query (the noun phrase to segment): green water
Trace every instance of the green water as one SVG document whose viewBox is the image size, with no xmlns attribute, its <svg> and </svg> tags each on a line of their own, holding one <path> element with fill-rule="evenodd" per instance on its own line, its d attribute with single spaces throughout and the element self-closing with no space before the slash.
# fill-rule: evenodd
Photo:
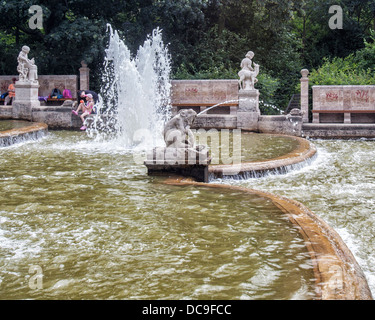
<svg viewBox="0 0 375 320">
<path fill-rule="evenodd" d="M 266 134 L 261 134 L 245 133 L 241 134 L 241 139 L 237 139 L 231 132 L 226 139 L 220 131 L 213 130 L 213 134 L 208 134 L 209 139 L 205 139 L 201 143 L 199 131 L 197 135 L 197 144 L 208 145 L 212 159 L 211 164 L 213 165 L 228 164 L 233 164 L 236 159 L 240 162 L 249 162 L 264 161 L 276 158 L 287 154 L 296 149 L 299 145 L 298 140 L 291 137 L 285 136 Z"/>
<path fill-rule="evenodd" d="M 299 232 L 270 200 L 236 191 L 208 188 L 166 186 L 161 178 L 147 177 L 145 166 L 135 164 L 132 155 L 118 147 L 90 141 L 84 133 L 53 132 L 38 142 L 28 143 L 0 150 L 0 299 L 237 299 L 312 299 L 314 295 L 314 278 L 310 258 Z M 35 278 L 39 271 L 43 278 Z"/>
<path fill-rule="evenodd" d="M 263 135 L 255 134 L 243 134 L 241 139 L 242 161 L 262 161 L 269 160 L 275 158 L 280 157 L 289 153 L 296 149 L 299 145 L 298 140 L 292 138 L 287 136 L 282 136 L 262 134 Z"/>
<path fill-rule="evenodd" d="M 16 129 L 32 125 L 33 124 L 32 122 L 13 120 L 0 120 L 0 131 L 4 131 L 14 129 Z"/>
<path fill-rule="evenodd" d="M 238 181 L 226 179 L 225 184 L 239 185 L 266 191 L 300 201 L 316 214 L 321 217 L 333 228 L 338 232 L 353 254 L 364 272 L 374 297 L 375 295 L 375 187 L 375 140 L 318 140 L 312 141 L 318 150 L 317 159 L 310 165 L 300 170 L 293 171 L 285 175 L 271 175 L 263 178 Z"/>
</svg>

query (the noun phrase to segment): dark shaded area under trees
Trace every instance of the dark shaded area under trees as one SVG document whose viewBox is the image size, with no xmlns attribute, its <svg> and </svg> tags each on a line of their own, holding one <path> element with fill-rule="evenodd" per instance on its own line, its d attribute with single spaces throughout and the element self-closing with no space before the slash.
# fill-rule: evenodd
<svg viewBox="0 0 375 320">
<path fill-rule="evenodd" d="M 133 54 L 155 27 L 163 29 L 164 42 L 168 44 L 173 64 L 173 78 L 192 79 L 237 78 L 241 60 L 250 49 L 256 53 L 254 60 L 262 66 L 258 84 L 265 102 L 285 109 L 291 96 L 295 91 L 301 76 L 299 72 L 302 68 L 317 69 L 328 61 L 346 57 L 354 53 L 358 59 L 371 59 L 369 48 L 374 39 L 371 35 L 371 29 L 375 29 L 375 0 L 339 0 L 335 1 L 319 0 L 127 0 L 38 0 L 0 0 L 0 15 L 2 19 L 0 26 L 0 74 L 15 74 L 17 55 L 23 45 L 31 46 L 31 56 L 36 57 L 40 74 L 77 74 L 81 61 L 85 59 L 91 70 L 91 82 L 93 89 L 99 90 L 101 71 L 107 39 L 106 27 L 108 23 L 118 30 Z M 330 5 L 340 5 L 344 12 L 344 29 L 332 31 L 327 24 L 332 15 L 328 12 Z M 28 22 L 31 16 L 28 11 L 31 5 L 40 5 L 43 9 L 43 29 L 29 29 Z M 364 39 L 368 41 L 366 54 L 357 54 L 365 45 Z M 357 66 L 366 64 L 357 61 Z"/>
</svg>

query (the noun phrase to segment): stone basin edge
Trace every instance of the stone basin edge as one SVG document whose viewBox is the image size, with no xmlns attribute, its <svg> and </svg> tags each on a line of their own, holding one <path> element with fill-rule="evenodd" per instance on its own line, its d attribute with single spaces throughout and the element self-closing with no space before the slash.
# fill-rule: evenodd
<svg viewBox="0 0 375 320">
<path fill-rule="evenodd" d="M 19 128 L 12 129 L 4 131 L 0 131 L 0 147 L 5 146 L 10 146 L 19 142 L 19 139 L 24 139 L 26 140 L 38 138 L 42 135 L 48 133 L 48 125 L 43 123 L 33 123 L 32 125 Z"/>
<path fill-rule="evenodd" d="M 244 162 L 240 164 L 226 165 L 209 165 L 209 173 L 220 178 L 224 176 L 239 175 L 248 173 L 263 174 L 274 171 L 283 171 L 282 169 L 295 166 L 303 163 L 314 158 L 317 154 L 317 150 L 314 144 L 306 139 L 300 137 L 285 135 L 274 134 L 275 136 L 284 137 L 296 140 L 298 142 L 298 146 L 292 151 L 286 154 L 269 160 L 252 162 Z"/>
<path fill-rule="evenodd" d="M 186 186 L 188 185 L 202 187 L 236 190 L 246 193 L 253 194 L 269 199 L 286 214 L 292 224 L 297 227 L 304 240 L 312 261 L 316 284 L 315 292 L 316 294 L 316 300 L 373 300 L 372 294 L 365 276 L 361 268 L 350 250 L 337 232 L 322 219 L 315 214 L 300 202 L 266 192 L 243 187 L 233 186 L 222 184 L 202 183 L 180 177 L 171 177 L 164 181 L 165 184 L 179 186 Z"/>
</svg>

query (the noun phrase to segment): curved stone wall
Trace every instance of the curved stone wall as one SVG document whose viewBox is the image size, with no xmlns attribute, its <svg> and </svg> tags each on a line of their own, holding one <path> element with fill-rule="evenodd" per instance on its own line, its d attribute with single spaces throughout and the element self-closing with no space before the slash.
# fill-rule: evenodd
<svg viewBox="0 0 375 320">
<path fill-rule="evenodd" d="M 48 133 L 48 126 L 43 123 L 36 123 L 22 128 L 18 128 L 5 131 L 0 131 L 0 147 L 7 147 L 17 143 L 23 142 L 25 141 L 38 139 L 42 137 Z"/>
<path fill-rule="evenodd" d="M 312 143 L 305 139 L 293 136 L 287 136 L 298 141 L 298 147 L 291 152 L 280 157 L 264 161 L 256 162 L 246 162 L 236 165 L 213 165 L 209 167 L 209 174 L 215 178 L 232 177 L 234 176 L 246 178 L 262 176 L 269 173 L 284 173 L 289 171 L 292 169 L 300 167 L 305 162 L 313 159 L 317 152 L 316 148 Z"/>
<path fill-rule="evenodd" d="M 274 204 L 280 208 L 287 215 L 289 219 L 299 230 L 305 241 L 305 243 L 312 260 L 316 282 L 316 299 L 325 300 L 373 300 L 372 295 L 363 272 L 351 252 L 341 238 L 328 224 L 318 217 L 306 207 L 299 202 L 265 192 L 239 187 L 216 184 L 209 184 L 199 183 L 186 179 L 178 178 L 176 179 L 169 179 L 165 183 L 172 185 L 194 185 L 215 188 L 222 188 L 238 190 L 248 193 L 255 194 L 272 200 Z"/>
</svg>

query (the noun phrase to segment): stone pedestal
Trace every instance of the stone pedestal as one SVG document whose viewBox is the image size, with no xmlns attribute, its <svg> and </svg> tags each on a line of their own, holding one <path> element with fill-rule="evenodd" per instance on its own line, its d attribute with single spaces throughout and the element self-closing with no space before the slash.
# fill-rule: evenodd
<svg viewBox="0 0 375 320">
<path fill-rule="evenodd" d="M 148 175 L 169 175 L 174 174 L 194 178 L 196 181 L 208 183 L 209 182 L 208 167 L 211 161 L 207 147 L 202 146 L 198 146 L 196 150 L 185 148 L 155 148 L 147 154 L 147 159 L 144 164 L 145 164 L 148 170 Z"/>
<path fill-rule="evenodd" d="M 239 105 L 237 113 L 237 128 L 248 131 L 258 131 L 258 123 L 260 115 L 259 102 L 259 90 L 239 90 Z"/>
<path fill-rule="evenodd" d="M 38 99 L 39 81 L 19 81 L 15 83 L 15 98 L 13 103 L 12 116 L 15 119 L 29 120 L 30 122 L 32 119 L 32 110 L 34 107 L 38 107 L 41 105 Z"/>
</svg>

